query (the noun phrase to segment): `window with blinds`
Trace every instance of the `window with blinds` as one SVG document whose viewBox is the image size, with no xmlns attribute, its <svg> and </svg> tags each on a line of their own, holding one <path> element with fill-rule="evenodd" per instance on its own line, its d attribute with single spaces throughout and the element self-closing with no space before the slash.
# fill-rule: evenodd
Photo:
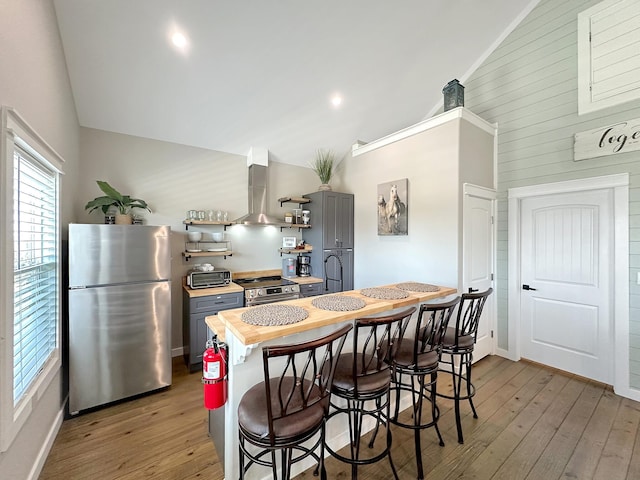
<svg viewBox="0 0 640 480">
<path fill-rule="evenodd" d="M 57 172 L 49 169 L 17 145 L 14 149 L 14 214 L 13 218 L 14 256 L 14 332 L 13 394 L 14 406 L 19 402 L 58 346 L 58 264 L 57 213 L 58 191 Z"/>
<path fill-rule="evenodd" d="M 64 160 L 12 107 L 1 105 L 0 110 L 0 218 L 0 453 L 8 451 L 21 430 L 39 407 L 39 403 L 51 390 L 52 383 L 60 377 L 62 355 L 60 341 L 61 318 L 60 211 L 60 182 Z"/>
<path fill-rule="evenodd" d="M 640 20 L 640 2 L 636 0 L 605 0 L 578 15 L 578 114 L 583 114 L 640 98 Z"/>
</svg>

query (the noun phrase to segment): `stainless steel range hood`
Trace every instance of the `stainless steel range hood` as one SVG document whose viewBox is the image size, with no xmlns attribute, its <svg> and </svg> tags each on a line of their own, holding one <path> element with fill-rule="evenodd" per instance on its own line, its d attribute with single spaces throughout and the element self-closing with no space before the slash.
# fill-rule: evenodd
<svg viewBox="0 0 640 480">
<path fill-rule="evenodd" d="M 267 180 L 268 170 L 267 166 L 254 163 L 249 165 L 248 170 L 248 209 L 249 213 L 235 220 L 235 224 L 254 225 L 280 225 L 284 221 L 266 214 L 267 208 Z"/>
</svg>

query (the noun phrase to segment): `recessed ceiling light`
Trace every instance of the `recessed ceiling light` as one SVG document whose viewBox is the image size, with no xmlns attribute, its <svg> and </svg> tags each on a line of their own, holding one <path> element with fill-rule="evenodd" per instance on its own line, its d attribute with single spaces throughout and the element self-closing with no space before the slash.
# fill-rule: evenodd
<svg viewBox="0 0 640 480">
<path fill-rule="evenodd" d="M 172 35 L 172 43 L 177 47 L 181 49 L 184 49 L 187 45 L 187 40 L 185 36 L 181 32 L 177 32 Z"/>
<path fill-rule="evenodd" d="M 343 99 L 342 98 L 339 94 L 335 94 L 331 99 L 331 102 L 334 107 L 339 107 L 342 103 Z"/>
</svg>

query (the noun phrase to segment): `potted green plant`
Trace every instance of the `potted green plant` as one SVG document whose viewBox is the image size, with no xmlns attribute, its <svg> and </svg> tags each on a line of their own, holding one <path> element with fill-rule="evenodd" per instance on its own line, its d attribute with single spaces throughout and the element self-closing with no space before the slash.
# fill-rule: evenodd
<svg viewBox="0 0 640 480">
<path fill-rule="evenodd" d="M 333 175 L 335 163 L 335 155 L 329 150 L 318 150 L 317 154 L 312 163 L 311 162 L 311 167 L 318 176 L 321 182 L 319 190 L 331 190 L 329 183 Z"/>
<path fill-rule="evenodd" d="M 115 216 L 115 224 L 132 224 L 131 209 L 136 208 L 146 209 L 147 211 L 151 212 L 146 202 L 140 199 L 132 198 L 128 195 L 123 195 L 105 181 L 97 181 L 98 187 L 106 194 L 90 201 L 85 205 L 85 209 L 90 213 L 94 210 L 100 208 L 105 215 L 113 206 L 118 210 Z"/>
</svg>

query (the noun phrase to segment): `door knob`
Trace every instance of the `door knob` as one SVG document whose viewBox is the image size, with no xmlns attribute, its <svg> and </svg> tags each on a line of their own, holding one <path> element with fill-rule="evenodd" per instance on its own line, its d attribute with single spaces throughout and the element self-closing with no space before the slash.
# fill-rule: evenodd
<svg viewBox="0 0 640 480">
<path fill-rule="evenodd" d="M 536 291 L 538 289 L 530 287 L 528 284 L 523 284 L 522 287 L 523 291 L 524 290 Z"/>
<path fill-rule="evenodd" d="M 470 287 L 468 289 L 468 293 L 472 293 L 477 292 L 480 290 L 478 289 L 474 289 Z"/>
</svg>

